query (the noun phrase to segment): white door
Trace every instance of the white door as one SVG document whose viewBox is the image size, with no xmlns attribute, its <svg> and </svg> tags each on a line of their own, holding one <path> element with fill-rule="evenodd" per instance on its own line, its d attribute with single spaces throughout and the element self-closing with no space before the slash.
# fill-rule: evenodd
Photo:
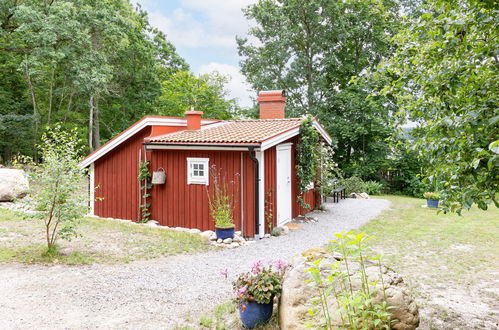
<svg viewBox="0 0 499 330">
<path fill-rule="evenodd" d="M 291 221 L 292 212 L 291 195 L 291 143 L 287 143 L 276 146 L 276 170 L 277 192 L 277 225 L 279 226 Z"/>
</svg>

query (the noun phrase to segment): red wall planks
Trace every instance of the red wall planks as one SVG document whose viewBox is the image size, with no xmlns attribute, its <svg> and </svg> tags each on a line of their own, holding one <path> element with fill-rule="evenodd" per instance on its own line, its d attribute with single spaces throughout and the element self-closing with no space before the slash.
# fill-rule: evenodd
<svg viewBox="0 0 499 330">
<path fill-rule="evenodd" d="M 139 203 L 138 199 L 139 193 L 139 184 L 137 180 L 138 172 L 138 161 L 139 150 L 143 150 L 142 143 L 145 137 L 149 136 L 151 128 L 149 127 L 139 132 L 103 157 L 97 160 L 94 165 L 95 185 L 96 189 L 95 192 L 94 213 L 98 216 L 132 220 L 137 221 L 139 209 Z"/>
<path fill-rule="evenodd" d="M 249 159 L 248 152 L 232 151 L 200 151 L 178 150 L 153 150 L 151 157 L 151 171 L 163 168 L 166 173 L 166 183 L 162 185 L 154 185 L 151 191 L 151 219 L 155 219 L 163 225 L 180 227 L 195 228 L 202 230 L 214 230 L 214 223 L 209 212 L 208 195 L 213 189 L 213 180 L 211 176 L 209 186 L 196 184 L 187 184 L 187 157 L 210 158 L 210 167 L 214 166 L 216 170 L 221 170 L 222 175 L 228 184 L 229 193 L 234 196 L 235 207 L 234 212 L 234 220 L 237 230 L 241 230 L 244 221 L 244 236 L 254 236 L 254 163 Z M 244 213 L 241 212 L 241 205 L 244 205 Z M 245 181 L 241 186 L 241 180 Z"/>
<path fill-rule="evenodd" d="M 264 190 L 266 195 L 262 197 L 265 201 L 265 214 L 264 218 L 266 223 L 265 224 L 265 233 L 269 233 L 269 226 L 267 217 L 271 212 L 272 216 L 270 221 L 272 228 L 276 226 L 277 222 L 277 182 L 276 153 L 276 147 L 268 148 L 264 153 L 264 166 L 265 170 L 264 183 L 265 187 Z"/>
</svg>

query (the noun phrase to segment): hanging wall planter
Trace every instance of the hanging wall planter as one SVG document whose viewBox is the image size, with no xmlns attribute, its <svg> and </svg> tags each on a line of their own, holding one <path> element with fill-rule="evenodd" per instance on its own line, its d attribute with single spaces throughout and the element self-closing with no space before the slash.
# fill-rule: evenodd
<svg viewBox="0 0 499 330">
<path fill-rule="evenodd" d="M 166 180 L 166 174 L 164 169 L 162 168 L 161 168 L 156 171 L 153 172 L 152 179 L 152 184 L 165 184 Z"/>
</svg>

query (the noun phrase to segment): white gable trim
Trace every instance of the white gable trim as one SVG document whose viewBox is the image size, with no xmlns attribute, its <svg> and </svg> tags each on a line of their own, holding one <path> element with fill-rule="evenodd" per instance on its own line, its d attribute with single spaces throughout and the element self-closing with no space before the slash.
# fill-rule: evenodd
<svg viewBox="0 0 499 330">
<path fill-rule="evenodd" d="M 321 135 L 326 141 L 329 145 L 330 144 L 332 143 L 332 139 L 329 135 L 324 129 L 322 125 L 320 124 L 315 120 L 313 122 L 313 126 Z"/>
<path fill-rule="evenodd" d="M 274 137 L 262 142 L 261 149 L 264 151 L 276 145 L 293 137 L 298 135 L 300 127 L 296 128 L 278 135 Z M 312 121 L 313 126 L 325 140 L 328 144 L 332 144 L 332 140 L 329 135 L 319 123 L 315 120 Z"/>
<path fill-rule="evenodd" d="M 146 117 L 141 120 L 126 130 L 121 134 L 112 139 L 107 143 L 79 163 L 80 168 L 85 168 L 112 150 L 147 126 L 186 126 L 186 119 L 178 118 L 164 118 L 150 117 Z M 209 124 L 217 121 L 213 120 L 202 120 L 201 123 L 203 125 Z"/>
</svg>

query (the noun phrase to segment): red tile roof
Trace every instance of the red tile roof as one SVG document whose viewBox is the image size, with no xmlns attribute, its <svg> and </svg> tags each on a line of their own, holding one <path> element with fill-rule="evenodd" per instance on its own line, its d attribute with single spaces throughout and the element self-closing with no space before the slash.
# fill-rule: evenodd
<svg viewBox="0 0 499 330">
<path fill-rule="evenodd" d="M 300 126 L 302 118 L 289 118 L 291 119 L 237 120 L 225 121 L 218 124 L 214 124 L 204 127 L 199 130 L 191 131 L 186 130 L 149 138 L 146 141 L 156 143 L 189 144 L 228 144 L 232 143 L 237 144 L 257 144 L 275 136 L 286 132 Z"/>
</svg>

